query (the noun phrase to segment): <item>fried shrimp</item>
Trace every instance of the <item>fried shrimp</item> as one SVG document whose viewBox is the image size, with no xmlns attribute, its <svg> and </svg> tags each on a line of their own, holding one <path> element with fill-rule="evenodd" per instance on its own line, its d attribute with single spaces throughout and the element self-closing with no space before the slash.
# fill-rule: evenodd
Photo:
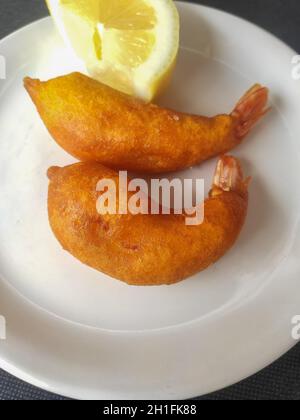
<svg viewBox="0 0 300 420">
<path fill-rule="evenodd" d="M 204 222 L 197 226 L 186 226 L 184 215 L 152 215 L 110 214 L 102 215 L 97 212 L 96 205 L 97 197 L 96 186 L 101 179 L 111 179 L 118 183 L 119 174 L 97 163 L 89 162 L 79 163 L 62 168 L 56 167 L 49 168 L 48 175 L 50 180 L 48 200 L 48 207 L 50 224 L 55 235 L 63 248 L 83 263 L 110 276 L 132 285 L 152 285 L 173 284 L 205 269 L 220 259 L 235 243 L 244 224 L 248 206 L 248 180 L 244 180 L 239 162 L 234 157 L 224 156 L 219 161 L 210 195 L 204 206 Z"/>
<path fill-rule="evenodd" d="M 268 89 L 259 85 L 255 86 L 247 92 L 230 115 L 221 115 L 211 118 L 185 114 L 162 108 L 153 104 L 146 104 L 132 97 L 128 96 L 79 73 L 75 73 L 44 82 L 35 79 L 25 78 L 24 83 L 41 117 L 49 131 L 58 144 L 70 154 L 82 161 L 96 161 L 113 169 L 127 169 L 135 172 L 160 173 L 178 170 L 197 164 L 214 156 L 223 154 L 237 146 L 248 133 L 252 127 L 266 112 L 266 106 L 268 99 Z"/>
</svg>

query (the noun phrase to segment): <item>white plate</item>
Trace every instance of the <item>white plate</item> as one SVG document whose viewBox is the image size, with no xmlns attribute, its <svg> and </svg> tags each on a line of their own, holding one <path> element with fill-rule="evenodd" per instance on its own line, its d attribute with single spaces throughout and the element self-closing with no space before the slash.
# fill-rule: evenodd
<svg viewBox="0 0 300 420">
<path fill-rule="evenodd" d="M 62 165 L 73 161 L 49 136 L 22 86 L 22 78 L 26 75 L 46 78 L 80 68 L 63 47 L 50 18 L 37 21 L 0 42 L 0 53 L 7 58 L 7 81 L 0 81 L 0 244 L 0 312 L 7 319 L 7 341 L 0 341 L 0 366 L 13 374 L 47 390 L 77 398 L 138 399 L 187 398 L 210 392 L 241 380 L 272 362 L 295 344 L 291 336 L 291 318 L 300 312 L 300 239 L 299 230 L 300 198 L 299 194 L 300 162 L 299 83 L 291 77 L 293 51 L 264 31 L 240 19 L 216 10 L 189 4 L 179 3 L 182 25 L 181 47 L 178 65 L 172 85 L 160 102 L 177 109 L 203 114 L 229 112 L 237 100 L 252 83 L 259 82 L 269 86 L 272 93 L 273 110 L 234 153 L 241 158 L 248 174 L 253 176 L 249 216 L 237 246 L 215 266 L 191 279 L 171 287 L 136 288 L 124 285 L 84 266 L 62 250 L 48 227 L 46 204 L 47 187 L 46 170 L 51 165 Z M 193 176 L 205 175 L 209 188 L 214 161 L 191 171 Z"/>
</svg>

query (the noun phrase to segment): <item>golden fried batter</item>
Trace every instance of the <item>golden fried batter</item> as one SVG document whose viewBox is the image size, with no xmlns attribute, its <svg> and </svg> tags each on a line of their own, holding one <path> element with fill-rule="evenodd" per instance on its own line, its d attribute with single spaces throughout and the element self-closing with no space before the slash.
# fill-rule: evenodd
<svg viewBox="0 0 300 420">
<path fill-rule="evenodd" d="M 121 93 L 90 78 L 79 73 L 75 73 L 44 82 L 28 78 L 24 80 L 25 86 L 36 106 L 41 117 L 49 131 L 60 146 L 73 156 L 83 161 L 97 161 L 111 168 L 151 173 L 161 173 L 177 170 L 194 165 L 214 156 L 222 154 L 237 146 L 255 123 L 264 114 L 268 96 L 268 90 L 256 84 L 242 99 L 231 115 L 221 115 L 211 118 L 184 114 L 161 108 L 153 104 L 145 104 L 139 100 Z"/>
<path fill-rule="evenodd" d="M 99 180 L 106 178 L 118 181 L 119 174 L 97 163 L 89 162 L 76 164 L 63 168 L 53 167 L 49 169 L 48 174 L 50 180 L 48 202 L 49 218 L 52 229 L 63 248 L 85 264 L 129 284 L 136 285 L 156 285 L 176 283 L 206 268 L 219 259 L 230 249 L 237 239 L 245 220 L 248 204 L 247 181 L 243 181 L 242 171 L 237 160 L 231 157 L 223 157 L 219 162 L 212 190 L 209 197 L 205 202 L 205 216 L 204 223 L 198 226 L 186 226 L 184 215 L 99 215 L 96 209 L 96 202 L 99 195 L 96 191 L 96 186 Z"/>
</svg>

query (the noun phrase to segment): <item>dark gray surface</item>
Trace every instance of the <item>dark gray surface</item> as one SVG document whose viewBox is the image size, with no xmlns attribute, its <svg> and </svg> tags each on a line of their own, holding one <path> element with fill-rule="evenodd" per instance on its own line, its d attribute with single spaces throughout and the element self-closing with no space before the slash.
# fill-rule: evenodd
<svg viewBox="0 0 300 420">
<path fill-rule="evenodd" d="M 222 400 L 260 400 L 264 399 L 273 400 L 300 400 L 300 343 L 285 356 L 265 370 L 239 384 L 201 399 Z M 263 27 L 276 35 L 287 43 L 300 53 L 300 0 L 206 0 L 194 2 L 222 9 L 245 18 Z M 47 11 L 43 0 L 0 0 L 0 39 L 15 30 L 33 21 L 46 15 Z M 50 394 L 29 385 L 15 378 L 0 370 L 0 400 L 12 400 L 16 399 L 25 400 L 59 400 L 64 398 Z"/>
</svg>

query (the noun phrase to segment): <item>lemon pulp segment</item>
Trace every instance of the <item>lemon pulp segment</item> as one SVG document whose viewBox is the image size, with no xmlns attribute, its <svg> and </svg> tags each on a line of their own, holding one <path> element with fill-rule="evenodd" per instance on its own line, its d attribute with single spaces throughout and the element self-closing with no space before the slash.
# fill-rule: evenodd
<svg viewBox="0 0 300 420">
<path fill-rule="evenodd" d="M 55 20 L 58 27 L 65 40 L 85 63 L 88 70 L 92 76 L 109 85 L 126 93 L 137 95 L 148 101 L 152 99 L 165 82 L 174 67 L 179 43 L 179 19 L 177 10 L 172 0 L 47 0 L 50 11 Z"/>
</svg>

